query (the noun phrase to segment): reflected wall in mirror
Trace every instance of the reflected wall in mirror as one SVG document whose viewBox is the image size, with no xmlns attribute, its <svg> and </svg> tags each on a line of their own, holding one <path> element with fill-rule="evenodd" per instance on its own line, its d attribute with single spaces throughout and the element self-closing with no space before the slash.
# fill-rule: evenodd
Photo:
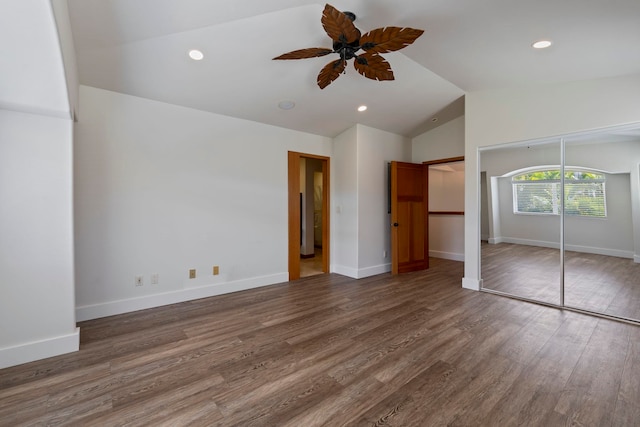
<svg viewBox="0 0 640 427">
<path fill-rule="evenodd" d="M 481 185 L 483 221 L 482 229 L 487 230 L 486 241 L 481 242 L 481 265 L 483 288 L 528 299 L 557 305 L 561 305 L 561 263 L 560 248 L 561 228 L 560 213 L 557 205 L 558 187 L 552 184 L 545 171 L 558 170 L 561 159 L 560 139 L 550 141 L 544 141 L 534 144 L 516 144 L 485 150 L 480 153 L 481 176 L 485 179 Z"/>
<path fill-rule="evenodd" d="M 565 241 L 565 306 L 628 319 L 640 319 L 640 260 L 635 256 L 639 253 L 640 231 L 640 192 L 639 185 L 640 145 L 640 130 L 625 129 L 623 130 L 565 139 L 565 200 L 564 219 Z"/>
</svg>

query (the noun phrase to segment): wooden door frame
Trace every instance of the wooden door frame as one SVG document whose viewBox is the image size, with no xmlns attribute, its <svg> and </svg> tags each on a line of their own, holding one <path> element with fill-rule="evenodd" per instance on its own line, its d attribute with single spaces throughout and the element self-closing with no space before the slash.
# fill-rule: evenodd
<svg viewBox="0 0 640 427">
<path fill-rule="evenodd" d="M 305 158 L 322 160 L 323 186 L 322 219 L 322 240 L 323 272 L 328 274 L 329 270 L 329 260 L 330 252 L 329 248 L 330 236 L 330 220 L 329 216 L 330 212 L 330 201 L 329 197 L 330 191 L 330 157 L 288 151 L 288 258 L 289 280 L 295 280 L 300 278 L 300 242 L 301 236 L 300 229 L 301 225 L 300 216 L 300 159 Z"/>
<path fill-rule="evenodd" d="M 440 164 L 447 163 L 452 163 L 466 160 L 464 156 L 459 156 L 457 157 L 445 158 L 441 159 L 426 161 L 425 161 L 421 164 L 430 165 Z"/>
</svg>

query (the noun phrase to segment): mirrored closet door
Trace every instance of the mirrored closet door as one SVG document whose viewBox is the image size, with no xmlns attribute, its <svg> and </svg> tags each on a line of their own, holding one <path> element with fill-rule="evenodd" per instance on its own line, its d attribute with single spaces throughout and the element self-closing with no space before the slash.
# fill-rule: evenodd
<svg viewBox="0 0 640 427">
<path fill-rule="evenodd" d="M 640 214 L 639 210 L 638 166 L 640 162 L 640 130 L 622 129 L 609 132 L 565 139 L 565 195 L 564 218 L 565 306 L 626 319 L 640 319 L 640 264 L 634 261 Z"/>
<path fill-rule="evenodd" d="M 480 151 L 481 213 L 481 272 L 483 290 L 556 306 L 580 310 L 627 320 L 640 321 L 640 129 L 639 125 L 608 129 L 604 131 L 539 141 L 490 147 Z"/>
<path fill-rule="evenodd" d="M 561 237 L 559 167 L 561 160 L 561 145 L 559 139 L 531 144 L 517 144 L 481 151 L 481 163 L 483 194 L 481 210 L 486 234 L 481 243 L 481 261 L 483 288 L 536 301 L 557 305 L 561 305 L 561 264 L 560 241 Z"/>
</svg>

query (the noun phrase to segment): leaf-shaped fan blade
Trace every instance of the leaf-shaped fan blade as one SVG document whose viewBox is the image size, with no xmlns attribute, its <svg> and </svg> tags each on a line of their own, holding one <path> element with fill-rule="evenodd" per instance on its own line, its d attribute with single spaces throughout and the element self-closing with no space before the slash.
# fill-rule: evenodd
<svg viewBox="0 0 640 427">
<path fill-rule="evenodd" d="M 283 54 L 272 59 L 277 60 L 302 59 L 308 58 L 319 57 L 324 56 L 333 52 L 333 50 L 325 48 L 307 48 L 293 51 Z"/>
<path fill-rule="evenodd" d="M 423 30 L 410 28 L 390 27 L 375 29 L 363 35 L 360 39 L 360 45 L 363 50 L 370 52 L 382 53 L 399 50 L 413 43 L 419 37 L 423 34 Z"/>
<path fill-rule="evenodd" d="M 347 62 L 342 59 L 338 59 L 327 64 L 321 71 L 318 76 L 317 81 L 318 86 L 323 89 L 327 86 L 332 82 L 337 79 L 344 70 Z"/>
<path fill-rule="evenodd" d="M 354 66 L 359 73 L 364 76 L 371 79 L 380 81 L 385 80 L 394 80 L 394 76 L 390 65 L 383 57 L 376 53 L 370 53 L 368 52 L 356 57 L 354 61 Z"/>
<path fill-rule="evenodd" d="M 356 42 L 360 36 L 360 32 L 349 18 L 343 13 L 339 11 L 329 4 L 326 3 L 321 20 L 323 27 L 327 33 L 334 41 L 343 42 L 347 44 Z"/>
</svg>

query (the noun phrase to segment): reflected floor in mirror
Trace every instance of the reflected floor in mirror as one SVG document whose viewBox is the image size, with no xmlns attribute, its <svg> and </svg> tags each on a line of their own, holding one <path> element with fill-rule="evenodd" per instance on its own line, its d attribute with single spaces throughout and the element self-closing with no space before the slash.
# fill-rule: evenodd
<svg viewBox="0 0 640 427">
<path fill-rule="evenodd" d="M 631 259 L 569 251 L 565 251 L 565 306 L 571 307 L 623 318 L 640 320 L 640 265 Z M 492 244 L 481 242 L 482 260 L 481 268 L 484 288 L 540 301 L 556 304 L 560 304 L 560 251 L 556 249 L 506 243 Z"/>
</svg>

